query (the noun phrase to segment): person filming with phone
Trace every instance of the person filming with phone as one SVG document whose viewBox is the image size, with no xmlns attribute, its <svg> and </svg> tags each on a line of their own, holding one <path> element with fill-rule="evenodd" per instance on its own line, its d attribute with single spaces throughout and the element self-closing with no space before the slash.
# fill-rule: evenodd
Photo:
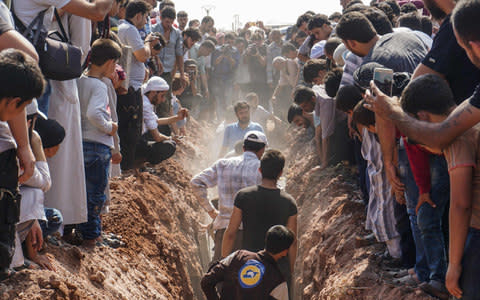
<svg viewBox="0 0 480 300">
<path fill-rule="evenodd" d="M 422 289 L 445 291 L 444 281 L 446 269 L 446 259 L 444 251 L 444 243 L 438 223 L 441 213 L 442 203 L 446 200 L 436 190 L 446 186 L 442 178 L 437 176 L 431 176 L 431 170 L 438 174 L 444 174 L 448 172 L 444 158 L 435 156 L 416 145 L 412 145 L 404 138 L 398 139 L 398 131 L 391 121 L 376 116 L 376 127 L 388 180 L 395 192 L 397 203 L 395 207 L 395 214 L 397 229 L 401 236 L 402 262 L 403 266 L 408 268 L 415 266 L 414 279 L 423 283 Z M 416 67 L 424 58 L 428 52 L 428 47 L 411 32 L 396 32 L 379 36 L 370 22 L 361 12 L 351 12 L 343 16 L 336 28 L 336 33 L 342 40 L 348 50 L 363 58 L 362 66 L 372 62 L 379 63 L 384 68 L 390 69 L 394 72 L 402 72 L 413 73 Z M 415 240 L 422 239 L 424 244 L 432 247 L 415 247 L 412 232 L 415 236 Z M 427 265 L 422 259 L 426 255 L 428 261 L 436 263 Z M 433 210 L 429 214 L 424 210 Z M 418 218 L 419 214 L 426 217 Z M 408 219 L 411 219 L 408 227 Z"/>
</svg>

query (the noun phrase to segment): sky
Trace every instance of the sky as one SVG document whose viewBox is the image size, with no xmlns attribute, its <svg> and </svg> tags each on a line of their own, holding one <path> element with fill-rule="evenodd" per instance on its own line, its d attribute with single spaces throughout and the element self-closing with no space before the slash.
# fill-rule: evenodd
<svg viewBox="0 0 480 300">
<path fill-rule="evenodd" d="M 234 15 L 239 15 L 240 22 L 242 25 L 250 21 L 264 20 L 265 25 L 278 24 L 294 24 L 298 16 L 308 10 L 312 10 L 316 13 L 323 13 L 328 15 L 336 11 L 341 12 L 340 0 L 302 0 L 298 1 L 286 0 L 174 0 L 176 11 L 185 10 L 189 15 L 189 19 L 200 19 L 207 14 L 201 7 L 206 5 L 215 6 L 210 15 L 215 19 L 215 27 L 225 30 L 231 30 L 234 19 Z"/>
</svg>

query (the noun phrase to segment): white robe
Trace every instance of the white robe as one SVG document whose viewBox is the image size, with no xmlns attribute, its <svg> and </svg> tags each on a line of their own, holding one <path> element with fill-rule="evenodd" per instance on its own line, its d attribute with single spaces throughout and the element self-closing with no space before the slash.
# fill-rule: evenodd
<svg viewBox="0 0 480 300">
<path fill-rule="evenodd" d="M 77 85 L 75 80 L 62 81 L 55 81 L 51 80 L 52 92 L 49 102 L 49 108 L 48 117 L 57 121 L 64 127 L 66 135 L 56 155 L 48 160 L 52 181 L 52 186 L 45 196 L 45 206 L 55 208 L 61 211 L 65 225 L 83 223 L 87 221 L 87 210 L 86 189 L 84 165 L 82 141 L 80 105 L 78 97 Z"/>
<path fill-rule="evenodd" d="M 53 90 L 49 102 L 49 108 L 48 117 L 57 121 L 65 128 L 66 135 L 56 155 L 48 160 L 52 181 L 52 186 L 50 190 L 45 196 L 45 205 L 60 210 L 63 216 L 64 225 L 83 223 L 87 221 L 87 210 L 86 189 L 82 141 L 80 105 L 76 80 L 60 81 L 49 80 Z M 81 47 L 84 56 L 88 55 L 91 32 L 91 21 L 84 18 L 65 13 L 61 18 L 63 25 L 73 44 Z M 51 30 L 58 30 L 58 23 L 53 22 Z"/>
</svg>

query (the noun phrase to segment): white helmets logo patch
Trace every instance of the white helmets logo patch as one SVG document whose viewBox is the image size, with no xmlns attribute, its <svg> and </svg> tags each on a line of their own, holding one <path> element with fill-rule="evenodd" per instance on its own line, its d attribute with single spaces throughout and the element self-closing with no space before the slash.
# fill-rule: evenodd
<svg viewBox="0 0 480 300">
<path fill-rule="evenodd" d="M 239 271 L 238 274 L 240 285 L 244 288 L 253 288 L 257 286 L 262 280 L 265 272 L 265 268 L 263 264 L 256 260 L 252 259 L 246 262 Z"/>
</svg>

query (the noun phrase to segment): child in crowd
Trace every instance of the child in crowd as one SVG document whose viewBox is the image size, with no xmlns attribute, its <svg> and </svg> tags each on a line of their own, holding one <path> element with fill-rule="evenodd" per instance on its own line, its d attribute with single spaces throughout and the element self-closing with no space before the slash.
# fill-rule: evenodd
<svg viewBox="0 0 480 300">
<path fill-rule="evenodd" d="M 20 219 L 17 224 L 16 243 L 15 253 L 13 258 L 11 267 L 16 269 L 41 267 L 51 270 L 55 270 L 50 260 L 47 256 L 37 253 L 43 248 L 43 239 L 58 230 L 62 222 L 62 215 L 58 210 L 44 207 L 44 193 L 49 190 L 51 183 L 50 174 L 44 150 L 44 142 L 34 128 L 42 128 L 42 134 L 44 134 L 46 142 L 58 141 L 58 145 L 63 139 L 65 135 L 63 128 L 55 121 L 45 119 L 44 115 L 38 111 L 38 107 L 36 99 L 26 107 L 29 129 L 30 143 L 36 162 L 33 176 L 20 186 L 20 193 L 22 197 L 20 208 Z M 51 123 L 49 121 L 56 123 L 59 128 L 48 126 L 50 128 L 45 128 L 45 122 Z M 25 248 L 25 255 L 29 260 L 25 259 L 22 249 Z M 37 121 L 41 121 L 39 127 Z M 52 150 L 53 156 L 56 151 Z"/>
<path fill-rule="evenodd" d="M 81 118 L 87 195 L 88 222 L 78 225 L 83 237 L 85 246 L 94 247 L 101 233 L 101 226 L 100 213 L 106 199 L 105 191 L 108 181 L 108 174 L 114 143 L 113 136 L 117 133 L 118 124 L 112 121 L 109 104 L 108 90 L 102 79 L 111 75 L 115 71 L 116 61 L 121 57 L 121 47 L 112 40 L 100 39 L 93 42 L 90 59 L 91 64 L 88 70 L 78 80 L 79 97 L 81 109 Z"/>
<path fill-rule="evenodd" d="M 374 113 L 363 107 L 365 101 L 361 100 L 355 107 L 352 114 L 352 126 L 356 127 L 360 133 L 362 138 L 362 154 L 367 163 L 367 170 L 370 182 L 368 211 L 367 212 L 366 229 L 373 231 L 377 240 L 386 243 L 390 257 L 399 260 L 401 259 L 400 236 L 395 226 L 394 203 L 395 200 L 391 192 L 391 187 L 387 179 L 382 157 L 382 154 L 376 133 L 375 124 L 375 117 Z"/>
<path fill-rule="evenodd" d="M 443 149 L 427 149 L 433 152 L 439 153 L 443 152 L 447 161 L 450 178 L 450 202 L 449 259 L 445 285 L 449 292 L 457 298 L 468 299 L 478 299 L 478 278 L 480 278 L 480 258 L 478 249 L 480 248 L 480 197 L 478 193 L 479 187 L 480 127 L 476 125 L 455 139 L 450 145 Z M 431 123 L 439 123 L 445 120 L 456 107 L 453 95 L 446 81 L 435 75 L 425 75 L 417 78 L 408 85 L 401 98 L 402 109 L 409 114 L 420 120 Z"/>
<path fill-rule="evenodd" d="M 57 121 L 40 117 L 38 117 L 35 122 L 35 130 L 39 135 L 41 139 L 44 154 L 47 159 L 55 156 L 65 136 L 65 130 Z M 59 210 L 52 208 L 44 207 L 46 220 L 38 220 L 42 230 L 44 238 L 58 231 L 63 223 L 63 217 Z"/>
</svg>

